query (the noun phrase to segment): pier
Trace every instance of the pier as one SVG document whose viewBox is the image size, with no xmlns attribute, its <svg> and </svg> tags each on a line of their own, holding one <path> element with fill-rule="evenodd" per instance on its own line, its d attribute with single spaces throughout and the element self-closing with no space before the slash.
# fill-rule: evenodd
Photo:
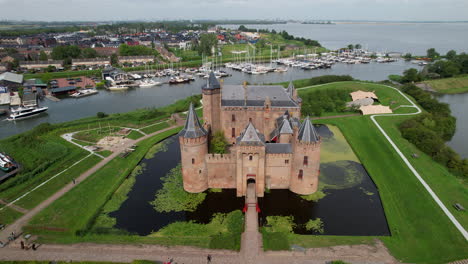
<svg viewBox="0 0 468 264">
<path fill-rule="evenodd" d="M 0 183 L 9 178 L 15 175 L 21 170 L 21 166 L 17 164 L 17 168 L 14 170 L 2 176 L 0 176 Z"/>
</svg>

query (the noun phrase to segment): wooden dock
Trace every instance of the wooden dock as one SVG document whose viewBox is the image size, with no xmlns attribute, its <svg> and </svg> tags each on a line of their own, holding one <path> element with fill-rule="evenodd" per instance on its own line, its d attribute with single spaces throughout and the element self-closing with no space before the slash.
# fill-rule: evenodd
<svg viewBox="0 0 468 264">
<path fill-rule="evenodd" d="M 49 94 L 48 93 L 45 97 L 50 100 L 55 102 L 59 102 L 60 100 L 60 99 Z"/>
<path fill-rule="evenodd" d="M 21 170 L 21 166 L 17 164 L 17 168 L 14 170 L 0 177 L 0 183 L 9 178 L 15 175 Z"/>
</svg>

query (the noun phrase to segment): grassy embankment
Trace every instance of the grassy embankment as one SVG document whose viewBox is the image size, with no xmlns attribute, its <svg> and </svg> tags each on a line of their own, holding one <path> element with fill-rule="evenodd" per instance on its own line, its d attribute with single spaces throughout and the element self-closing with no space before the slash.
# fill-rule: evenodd
<svg viewBox="0 0 468 264">
<path fill-rule="evenodd" d="M 439 79 L 424 81 L 422 82 L 428 85 L 434 90 L 439 93 L 450 94 L 464 93 L 468 92 L 468 75 L 465 75 L 456 77 L 449 78 Z"/>
<path fill-rule="evenodd" d="M 319 123 L 332 124 L 338 126 L 378 187 L 391 233 L 390 237 L 380 237 L 395 257 L 405 262 L 418 263 L 440 263 L 467 258 L 466 248 L 467 243 L 458 231 L 423 187 L 371 121 L 369 117 L 359 116 L 315 121 Z M 462 225 L 468 226 L 468 219 L 465 213 L 456 211 L 452 206 L 454 201 L 468 203 L 468 196 L 466 184 L 448 172 L 445 168 L 417 149 L 400 135 L 397 127 L 398 123 L 405 119 L 410 117 L 378 117 L 378 121 L 413 165 Z M 264 248 L 277 249 L 290 244 L 296 244 L 307 247 L 327 246 L 341 244 L 351 244 L 370 241 L 372 237 L 311 236 L 310 236 L 290 234 L 285 237 L 287 243 L 280 240 L 275 244 L 271 238 Z M 338 89 L 351 85 L 366 86 L 375 90 L 381 101 L 394 100 L 402 104 L 408 104 L 399 99 L 400 95 L 396 91 L 373 84 L 341 83 L 326 85 Z M 411 153 L 418 153 L 421 158 L 411 158 Z M 389 91 L 381 94 L 385 88 Z M 384 98 L 385 93 L 389 98 Z M 324 86 L 309 89 L 322 88 Z"/>
<path fill-rule="evenodd" d="M 114 228 L 116 218 L 109 217 L 108 213 L 117 210 L 126 199 L 128 194 L 135 182 L 135 178 L 145 167 L 135 165 L 146 155 L 152 155 L 165 147 L 160 144 L 153 146 L 157 142 L 177 132 L 181 128 L 176 128 L 141 142 L 135 152 L 125 159 L 117 157 L 82 183 L 48 207 L 34 218 L 26 229 L 30 232 L 40 235 L 41 240 L 45 242 L 58 243 L 94 242 L 107 243 L 150 243 L 168 245 L 189 245 L 208 248 L 223 248 L 239 250 L 240 246 L 240 237 L 243 227 L 243 217 L 240 211 L 227 214 L 221 214 L 215 215 L 209 224 L 200 224 L 189 222 L 175 222 L 154 233 L 145 237 L 129 234 L 125 231 Z M 74 207 L 73 204 L 80 204 L 79 208 Z"/>
<path fill-rule="evenodd" d="M 138 128 L 147 126 L 168 118 L 172 113 L 186 111 L 191 100 L 198 104 L 200 97 L 195 95 L 194 97 L 181 100 L 171 105 L 157 109 L 143 109 L 121 114 L 112 114 L 104 118 L 91 117 L 59 124 L 43 124 L 30 131 L 4 139 L 0 141 L 0 150 L 9 154 L 23 166 L 23 171 L 0 186 L 0 198 L 6 202 L 11 202 L 62 171 L 66 171 L 14 204 L 31 209 L 88 169 L 99 162 L 100 158 L 96 156 L 91 156 L 72 167 L 71 166 L 88 155 L 88 152 L 64 140 L 60 135 L 71 132 L 90 129 L 99 128 L 102 123 L 107 125 Z M 5 208 L 0 213 L 0 223 L 11 222 L 19 217 L 19 214 L 8 214 Z M 88 142 L 76 141 L 81 145 L 90 145 Z M 132 137 L 142 137 L 140 133 L 136 132 Z M 155 131 L 163 128 L 159 127 L 150 127 Z M 106 156 L 111 153 L 104 152 L 100 155 Z"/>
</svg>

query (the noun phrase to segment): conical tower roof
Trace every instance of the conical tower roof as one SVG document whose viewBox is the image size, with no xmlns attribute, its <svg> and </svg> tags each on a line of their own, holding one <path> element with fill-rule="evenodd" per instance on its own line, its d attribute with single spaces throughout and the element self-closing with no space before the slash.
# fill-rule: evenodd
<svg viewBox="0 0 468 264">
<path fill-rule="evenodd" d="M 193 103 L 191 103 L 189 109 L 187 113 L 187 117 L 185 125 L 183 129 L 179 132 L 179 136 L 181 136 L 185 138 L 196 138 L 201 137 L 207 135 L 207 131 L 202 127 L 200 123 L 197 115 L 194 108 Z"/>
<path fill-rule="evenodd" d="M 254 126 L 250 121 L 246 128 L 237 139 L 237 144 L 242 145 L 258 146 L 262 146 L 266 144 L 265 143 L 264 137 Z"/>
<path fill-rule="evenodd" d="M 284 116 L 283 120 L 279 128 L 279 134 L 293 134 L 293 131 L 290 122 L 286 116 Z"/>
<path fill-rule="evenodd" d="M 215 75 L 213 71 L 211 71 L 209 75 L 209 77 L 206 84 L 204 85 L 203 85 L 202 89 L 206 89 L 210 90 L 215 89 L 220 89 L 221 86 L 220 85 L 219 81 L 217 80 Z"/>
<path fill-rule="evenodd" d="M 299 129 L 298 138 L 299 142 L 307 142 L 311 143 L 312 142 L 316 142 L 320 141 L 320 137 L 316 130 L 315 129 L 309 117 L 307 117 L 304 121 Z"/>
</svg>

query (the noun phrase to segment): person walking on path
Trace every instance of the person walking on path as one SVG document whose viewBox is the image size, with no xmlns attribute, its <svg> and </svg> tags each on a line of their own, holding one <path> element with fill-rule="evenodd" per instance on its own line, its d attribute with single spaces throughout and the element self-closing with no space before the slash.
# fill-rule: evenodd
<svg viewBox="0 0 468 264">
<path fill-rule="evenodd" d="M 207 263 L 210 264 L 212 259 L 212 257 L 213 256 L 209 255 L 207 257 Z"/>
<path fill-rule="evenodd" d="M 72 180 L 73 184 L 76 184 L 76 181 L 74 177 Z"/>
<path fill-rule="evenodd" d="M 20 243 L 22 251 L 23 249 L 24 251 L 25 247 L 24 241 L 21 241 Z"/>
</svg>

